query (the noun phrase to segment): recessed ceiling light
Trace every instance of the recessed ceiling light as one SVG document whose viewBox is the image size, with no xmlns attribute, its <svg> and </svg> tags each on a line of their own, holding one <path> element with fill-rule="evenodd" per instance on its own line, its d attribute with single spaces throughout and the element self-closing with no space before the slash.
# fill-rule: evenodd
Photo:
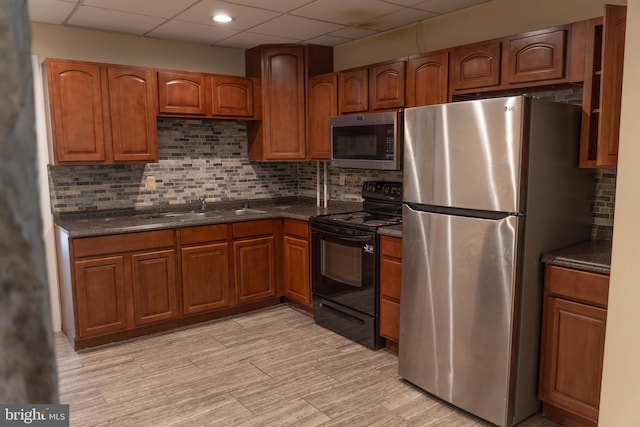
<svg viewBox="0 0 640 427">
<path fill-rule="evenodd" d="M 212 19 L 216 22 L 221 23 L 227 23 L 233 21 L 233 19 L 231 16 L 224 14 L 218 14 L 212 17 Z"/>
</svg>

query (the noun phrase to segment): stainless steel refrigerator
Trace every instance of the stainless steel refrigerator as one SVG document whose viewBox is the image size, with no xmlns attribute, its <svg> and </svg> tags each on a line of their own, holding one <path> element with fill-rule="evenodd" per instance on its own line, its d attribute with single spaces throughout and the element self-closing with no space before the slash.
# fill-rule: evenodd
<svg viewBox="0 0 640 427">
<path fill-rule="evenodd" d="M 512 425 L 535 413 L 540 407 L 537 395 L 543 268 L 539 259 L 543 252 L 589 239 L 594 178 L 592 172 L 577 168 L 581 110 L 575 106 L 521 96 L 515 96 L 405 109 L 405 144 L 403 174 L 403 246 L 399 354 L 399 374 L 410 382 L 432 394 L 470 413 L 501 426 Z"/>
</svg>

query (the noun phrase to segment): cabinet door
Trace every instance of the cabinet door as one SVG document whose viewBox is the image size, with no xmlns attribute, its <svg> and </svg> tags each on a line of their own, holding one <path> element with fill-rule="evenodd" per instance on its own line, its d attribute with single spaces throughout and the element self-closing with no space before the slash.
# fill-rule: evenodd
<svg viewBox="0 0 640 427">
<path fill-rule="evenodd" d="M 104 108 L 100 66 L 94 64 L 49 60 L 47 64 L 47 73 L 50 103 L 50 112 L 55 163 L 76 162 L 92 162 L 97 163 L 107 161 Z"/>
<path fill-rule="evenodd" d="M 540 31 L 522 34 L 506 40 L 508 50 L 504 58 L 508 83 L 514 84 L 550 80 L 563 78 L 565 74 L 566 39 L 567 31 L 562 29 L 551 31 Z"/>
<path fill-rule="evenodd" d="M 453 90 L 461 90 L 481 88 L 500 85 L 501 47 L 501 42 L 488 42 L 462 46 L 453 48 L 452 53 L 452 73 L 451 84 Z"/>
<path fill-rule="evenodd" d="M 207 112 L 206 97 L 206 75 L 202 73 L 186 72 L 158 71 L 158 107 L 160 115 L 182 115 L 205 116 Z"/>
<path fill-rule="evenodd" d="M 302 47 L 264 48 L 263 65 L 262 94 L 263 110 L 262 131 L 265 145 L 264 158 L 272 160 L 282 160 L 305 159 L 305 95 L 304 56 Z"/>
<path fill-rule="evenodd" d="M 174 250 L 157 251 L 132 255 L 132 277 L 134 308 L 134 319 L 137 326 L 159 321 L 178 317 L 176 279 L 175 254 Z"/>
<path fill-rule="evenodd" d="M 224 116 L 249 117 L 253 116 L 253 83 L 251 79 L 241 77 L 210 75 L 211 83 L 211 111 L 213 116 Z"/>
<path fill-rule="evenodd" d="M 401 61 L 393 63 L 369 67 L 369 86 L 370 110 L 381 110 L 397 108 L 402 108 L 405 104 L 405 85 L 406 61 Z"/>
<path fill-rule="evenodd" d="M 400 239 L 382 236 L 381 241 L 380 272 L 380 334 L 386 338 L 399 342 L 399 337 L 400 290 L 401 280 L 401 249 L 402 243 Z"/>
<path fill-rule="evenodd" d="M 266 236 L 252 239 L 234 241 L 235 273 L 235 279 L 237 298 L 238 303 L 245 303 L 255 301 L 266 298 L 276 296 L 275 277 L 275 263 L 274 236 Z"/>
<path fill-rule="evenodd" d="M 310 273 L 310 254 L 308 241 L 290 236 L 284 236 L 284 278 L 286 293 L 287 297 L 311 307 Z"/>
<path fill-rule="evenodd" d="M 606 320 L 606 310 L 553 297 L 547 297 L 545 301 L 544 314 L 543 347 L 542 346 L 540 399 L 596 423 L 598 418 Z"/>
<path fill-rule="evenodd" d="M 407 107 L 412 107 L 430 105 L 444 103 L 448 102 L 449 52 L 441 52 L 410 59 L 408 63 L 407 78 Z"/>
<path fill-rule="evenodd" d="M 338 115 L 337 108 L 337 74 L 331 74 L 310 78 L 308 84 L 308 97 L 307 134 L 308 156 L 310 160 L 329 160 L 331 156 L 331 150 L 330 117 Z"/>
<path fill-rule="evenodd" d="M 114 161 L 133 162 L 153 162 L 158 160 L 157 124 L 156 119 L 156 80 L 153 72 L 150 68 L 108 66 L 110 111 L 111 115 L 111 127 Z"/>
<path fill-rule="evenodd" d="M 366 112 L 369 108 L 369 98 L 368 69 L 362 67 L 362 69 L 343 71 L 339 73 L 338 97 L 339 107 L 339 114 L 359 112 Z"/>
<path fill-rule="evenodd" d="M 127 298 L 125 294 L 125 282 L 124 259 L 121 255 L 77 261 L 74 264 L 75 286 L 78 336 L 85 337 L 123 330 L 127 328 Z"/>
<path fill-rule="evenodd" d="M 181 258 L 182 262 L 182 279 L 183 313 L 190 314 L 227 307 L 230 305 L 229 298 L 229 261 L 228 246 L 226 242 L 182 248 Z"/>
</svg>

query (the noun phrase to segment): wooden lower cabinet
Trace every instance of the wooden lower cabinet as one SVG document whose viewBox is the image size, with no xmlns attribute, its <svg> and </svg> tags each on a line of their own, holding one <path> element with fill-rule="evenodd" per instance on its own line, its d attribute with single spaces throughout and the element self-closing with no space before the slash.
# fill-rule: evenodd
<svg viewBox="0 0 640 427">
<path fill-rule="evenodd" d="M 397 352 L 399 343 L 400 294 L 401 280 L 401 269 L 402 243 L 401 239 L 387 236 L 381 236 L 380 241 L 380 320 L 380 335 L 386 338 L 387 342 L 387 348 Z"/>
<path fill-rule="evenodd" d="M 598 418 L 607 310 L 608 276 L 551 266 L 547 266 L 545 272 L 545 291 L 540 374 L 539 397 L 543 402 L 543 415 L 566 426 L 597 426 Z"/>
<path fill-rule="evenodd" d="M 285 296 L 289 299 L 300 304 L 310 312 L 312 308 L 310 281 L 311 270 L 310 261 L 309 230 L 308 222 L 285 219 L 284 224 L 283 253 L 283 260 L 284 264 L 283 275 L 285 290 Z"/>
<path fill-rule="evenodd" d="M 235 273 L 236 301 L 241 304 L 277 296 L 275 273 L 275 251 L 274 220 L 269 220 L 233 223 L 233 242 Z"/>
<path fill-rule="evenodd" d="M 208 226 L 192 227 L 181 229 L 182 306 L 183 314 L 195 314 L 228 307 L 232 305 L 230 298 L 229 261 L 229 245 L 227 239 L 227 228 L 225 224 Z"/>
<path fill-rule="evenodd" d="M 126 329 L 128 325 L 127 318 L 127 301 L 125 277 L 124 256 L 118 255 L 75 261 L 73 268 L 75 277 L 77 309 L 78 335 L 82 337 L 112 332 Z"/>
<path fill-rule="evenodd" d="M 132 278 L 134 309 L 134 324 L 138 326 L 178 317 L 175 253 L 173 249 L 131 255 Z"/>
</svg>

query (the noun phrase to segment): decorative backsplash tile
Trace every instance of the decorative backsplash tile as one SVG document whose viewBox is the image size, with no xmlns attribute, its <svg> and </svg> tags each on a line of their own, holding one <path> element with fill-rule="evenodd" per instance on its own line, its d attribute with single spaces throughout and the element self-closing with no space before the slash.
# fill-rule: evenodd
<svg viewBox="0 0 640 427">
<path fill-rule="evenodd" d="M 236 121 L 158 118 L 159 163 L 94 166 L 48 166 L 52 201 L 52 209 L 54 213 L 154 206 L 189 203 L 204 197 L 209 202 L 296 196 L 316 197 L 317 162 L 249 162 L 247 156 L 247 135 L 246 122 Z M 334 168 L 329 166 L 327 185 L 329 200 L 344 201 L 361 201 L 362 182 L 369 180 L 402 181 L 402 172 Z M 592 238 L 611 239 L 615 198 L 616 170 L 598 170 L 596 174 L 596 188 L 593 200 L 593 221 Z M 577 104 L 581 103 L 582 88 L 574 88 L 559 91 L 535 92 L 536 96 Z M 155 176 L 157 190 L 146 190 L 145 185 L 148 176 Z M 339 185 L 340 173 L 345 173 L 345 185 Z M 321 180 L 323 175 L 322 162 L 320 168 Z"/>
<path fill-rule="evenodd" d="M 138 207 L 188 203 L 203 197 L 208 201 L 221 201 L 292 196 L 297 193 L 297 164 L 290 163 L 249 162 L 247 156 L 247 139 L 246 122 L 207 120 L 158 118 L 159 163 L 145 164 L 81 166 L 49 166 L 49 175 L 53 213 Z M 147 190 L 145 184 L 148 176 L 156 177 L 156 190 Z"/>
</svg>

